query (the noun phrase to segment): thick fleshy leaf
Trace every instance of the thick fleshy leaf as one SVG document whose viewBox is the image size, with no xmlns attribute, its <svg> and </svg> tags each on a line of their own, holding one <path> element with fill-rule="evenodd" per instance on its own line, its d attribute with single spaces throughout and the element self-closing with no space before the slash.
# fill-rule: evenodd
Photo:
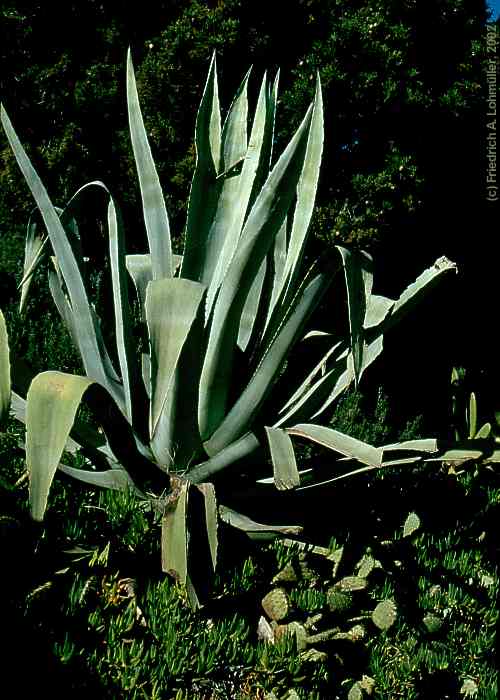
<svg viewBox="0 0 500 700">
<path fill-rule="evenodd" d="M 383 322 L 395 304 L 395 301 L 383 296 L 371 294 L 369 298 L 364 321 L 364 328 L 367 329 L 378 326 L 379 324 Z"/>
<path fill-rule="evenodd" d="M 162 442 L 156 446 L 162 451 L 160 462 L 165 464 L 164 459 L 173 459 L 172 449 L 174 437 L 170 432 L 167 417 L 162 423 L 160 434 L 156 435 L 159 422 L 169 394 L 173 389 L 175 373 L 184 344 L 199 312 L 205 291 L 204 286 L 190 280 L 173 278 L 169 280 L 152 281 L 148 286 L 146 297 L 146 313 L 151 349 L 151 390 L 150 435 L 152 439 L 156 437 Z M 196 378 L 190 377 L 189 381 L 193 382 Z M 175 410 L 174 405 L 171 410 Z"/>
<path fill-rule="evenodd" d="M 102 488 L 121 491 L 136 490 L 132 481 L 125 470 L 121 469 L 111 469 L 104 471 L 93 471 L 81 469 L 77 469 L 60 463 L 58 466 L 59 470 L 71 477 L 84 483 Z"/>
<path fill-rule="evenodd" d="M 240 234 L 247 203 L 242 198 L 242 172 L 234 173 L 234 164 L 243 163 L 248 145 L 247 129 L 248 111 L 248 82 L 250 71 L 248 71 L 234 98 L 222 130 L 221 170 L 226 173 L 222 180 L 216 213 L 206 240 L 206 255 L 200 281 L 208 286 L 207 303 L 207 315 L 213 300 L 210 296 L 213 291 L 214 295 L 221 281 L 211 284 L 217 268 L 219 276 L 224 271 L 235 249 Z M 230 256 L 225 265 L 224 256 Z"/>
<path fill-rule="evenodd" d="M 0 309 L 0 427 L 6 419 L 8 415 L 11 399 L 10 355 L 7 330 L 4 315 Z"/>
<path fill-rule="evenodd" d="M 207 531 L 207 535 L 210 551 L 212 564 L 215 572 L 217 564 L 218 542 L 218 510 L 214 486 L 210 483 L 204 483 L 196 485 L 198 489 L 204 498 L 205 512 L 205 520 Z"/>
<path fill-rule="evenodd" d="M 228 507 L 221 505 L 219 508 L 219 513 L 222 521 L 235 528 L 244 531 L 250 537 L 258 539 L 273 539 L 278 536 L 290 536 L 299 535 L 303 529 L 301 526 L 285 525 L 269 525 L 255 522 L 250 518 Z"/>
<path fill-rule="evenodd" d="M 316 89 L 306 151 L 302 171 L 297 187 L 297 200 L 294 213 L 283 279 L 288 287 L 285 298 L 290 299 L 295 293 L 298 280 L 310 223 L 315 201 L 323 149 L 324 136 L 323 105 L 320 79 L 318 73 L 316 83 Z"/>
<path fill-rule="evenodd" d="M 181 277 L 201 282 L 207 253 L 207 240 L 217 208 L 219 193 L 224 181 L 216 179 L 220 169 L 221 147 L 221 125 L 216 68 L 215 52 L 210 65 L 207 80 L 197 116 L 195 132 L 195 140 L 197 160 L 192 182 L 189 200 L 185 248 L 181 271 Z"/>
<path fill-rule="evenodd" d="M 261 303 L 267 267 L 267 260 L 264 259 L 251 287 L 242 312 L 238 334 L 238 338 L 237 342 L 238 346 L 242 352 L 246 351 L 250 342 Z"/>
<path fill-rule="evenodd" d="M 317 443 L 325 447 L 358 461 L 371 467 L 379 467 L 382 463 L 382 449 L 374 447 L 366 443 L 328 427 L 312 424 L 299 424 L 287 429 L 288 433 Z"/>
<path fill-rule="evenodd" d="M 257 369 L 238 399 L 205 446 L 208 454 L 212 455 L 235 440 L 249 428 L 256 414 L 272 387 L 275 380 L 290 349 L 303 332 L 304 326 L 332 281 L 333 277 L 332 272 L 327 270 L 314 278 L 299 295 L 295 306 L 289 309 L 289 316 L 283 323 L 281 328 L 261 357 Z"/>
<path fill-rule="evenodd" d="M 172 476 L 172 490 L 168 497 L 169 501 L 162 520 L 162 570 L 172 576 L 184 586 L 187 580 L 188 540 L 187 515 L 189 483 Z"/>
<path fill-rule="evenodd" d="M 276 487 L 280 490 L 292 489 L 300 484 L 300 479 L 297 467 L 293 445 L 289 435 L 284 430 L 267 427 L 265 429 L 269 445 L 273 466 L 274 480 Z"/>
<path fill-rule="evenodd" d="M 224 469 L 233 467 L 238 461 L 250 455 L 259 449 L 260 443 L 256 436 L 250 432 L 245 435 L 217 453 L 205 462 L 199 464 L 188 470 L 187 477 L 194 483 L 200 483 L 211 477 Z"/>
<path fill-rule="evenodd" d="M 130 48 L 127 57 L 127 98 L 130 133 L 135 162 L 140 186 L 144 218 L 151 256 L 152 273 L 155 280 L 172 277 L 172 254 L 169 222 L 162 190 L 152 155 L 140 108 Z"/>
<path fill-rule="evenodd" d="M 150 254 L 135 255 L 126 255 L 126 267 L 133 281 L 141 308 L 142 320 L 145 321 L 145 309 L 146 291 L 148 283 L 153 280 L 151 265 L 151 258 Z"/>
<path fill-rule="evenodd" d="M 42 520 L 46 507 L 48 494 L 63 451 L 74 423 L 76 414 L 84 393 L 93 382 L 88 378 L 52 371 L 39 374 L 33 381 L 28 392 L 26 410 L 26 456 L 30 485 L 30 500 L 32 517 L 36 520 Z"/>
<path fill-rule="evenodd" d="M 243 154 L 244 160 L 240 175 L 228 179 L 224 182 L 219 205 L 212 229 L 212 235 L 216 236 L 219 255 L 212 257 L 215 264 L 211 265 L 205 276 L 209 280 L 210 284 L 207 295 L 207 318 L 212 308 L 216 296 L 238 244 L 256 178 L 263 155 L 263 144 L 266 133 L 266 77 L 264 76 L 259 96 L 249 141 Z M 238 116 L 241 120 L 242 112 L 247 110 L 246 90 L 247 75 L 234 103 L 237 107 L 242 101 L 242 106 L 238 111 Z M 236 149 L 232 154 L 233 162 L 236 162 L 239 153 Z M 240 151 L 243 141 L 243 132 L 238 139 Z M 246 138 L 246 124 L 244 133 Z"/>
</svg>

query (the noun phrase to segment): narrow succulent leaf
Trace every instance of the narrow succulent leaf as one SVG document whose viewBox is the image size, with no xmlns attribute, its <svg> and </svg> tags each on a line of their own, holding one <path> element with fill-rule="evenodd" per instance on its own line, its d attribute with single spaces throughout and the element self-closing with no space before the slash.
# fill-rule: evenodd
<svg viewBox="0 0 500 700">
<path fill-rule="evenodd" d="M 207 80 L 197 116 L 195 132 L 195 140 L 197 160 L 190 193 L 188 211 L 185 248 L 180 277 L 201 281 L 205 265 L 208 237 L 216 211 L 218 199 L 222 182 L 217 180 L 220 166 L 221 138 L 221 126 L 216 67 L 215 52 L 210 65 Z"/>
<path fill-rule="evenodd" d="M 350 336 L 351 358 L 353 366 L 355 385 L 359 383 L 363 361 L 363 353 L 365 348 L 364 333 L 364 323 L 373 284 L 373 273 L 371 256 L 362 251 L 350 251 L 338 245 L 337 247 L 342 257 L 347 291 Z"/>
<path fill-rule="evenodd" d="M 249 205 L 257 173 L 262 156 L 262 147 L 266 132 L 266 76 L 264 76 L 260 91 L 253 123 L 240 175 L 232 181 L 224 183 L 224 188 L 213 226 L 213 234 L 223 239 L 219 247 L 220 253 L 217 257 L 209 280 L 210 284 L 207 295 L 207 317 L 212 309 L 216 296 L 237 247 L 244 221 Z M 245 83 L 245 101 L 246 99 L 246 81 Z"/>
<path fill-rule="evenodd" d="M 468 413 L 467 420 L 469 431 L 468 439 L 472 439 L 476 436 L 477 430 L 477 403 L 476 398 L 474 392 L 471 392 L 469 399 Z"/>
<path fill-rule="evenodd" d="M 174 378 L 174 373 L 185 341 L 197 315 L 205 292 L 205 287 L 191 280 L 179 279 L 152 281 L 148 286 L 146 297 L 146 314 L 151 346 L 151 388 L 152 392 L 150 420 L 150 437 L 154 436 L 159 418 Z"/>
<path fill-rule="evenodd" d="M 316 83 L 316 89 L 306 151 L 302 171 L 297 186 L 297 200 L 294 213 L 283 278 L 288 286 L 287 296 L 293 295 L 300 270 L 306 241 L 314 205 L 318 183 L 324 139 L 323 103 L 320 79 L 318 73 Z"/>
<path fill-rule="evenodd" d="M 68 292 L 78 334 L 79 349 L 84 363 L 87 375 L 105 386 L 122 405 L 119 389 L 108 375 L 101 354 L 103 347 L 99 344 L 96 332 L 96 317 L 92 312 L 76 257 L 57 212 L 51 202 L 45 188 L 25 152 L 3 107 L 0 108 L 0 118 L 8 139 L 17 161 L 41 213 L 55 254 L 61 269 Z"/>
<path fill-rule="evenodd" d="M 234 466 L 239 460 L 249 456 L 260 448 L 260 443 L 256 436 L 252 433 L 248 433 L 241 438 L 215 454 L 208 460 L 188 470 L 186 475 L 192 483 L 200 483 L 212 477 L 219 472 L 227 468 Z"/>
<path fill-rule="evenodd" d="M 274 168 L 254 204 L 242 231 L 240 243 L 221 286 L 214 308 L 206 356 L 201 378 L 199 422 L 202 436 L 209 437 L 220 422 L 225 413 L 241 315 L 243 307 L 256 274 L 269 250 L 291 204 L 299 176 L 311 114 L 310 109 L 304 120 Z"/>
<path fill-rule="evenodd" d="M 265 429 L 269 445 L 273 466 L 274 481 L 277 489 L 281 490 L 292 489 L 300 484 L 300 480 L 292 442 L 288 434 L 284 430 L 267 427 Z"/>
<path fill-rule="evenodd" d="M 175 486 L 170 496 L 172 501 L 168 506 L 162 520 L 162 570 L 172 576 L 182 585 L 186 584 L 187 577 L 188 541 L 187 514 L 189 483 L 176 479 Z"/>
<path fill-rule="evenodd" d="M 126 267 L 134 284 L 141 309 L 142 319 L 145 320 L 145 309 L 146 291 L 148 283 L 153 279 L 151 264 L 151 258 L 150 254 L 130 255 L 126 255 Z"/>
<path fill-rule="evenodd" d="M 52 371 L 39 374 L 33 381 L 28 392 L 26 410 L 26 456 L 30 485 L 30 500 L 32 517 L 36 520 L 42 520 L 46 507 L 48 494 L 63 451 L 74 423 L 76 414 L 84 393 L 93 382 L 88 378 Z"/>
<path fill-rule="evenodd" d="M 267 260 L 264 259 L 252 284 L 241 315 L 237 344 L 240 349 L 245 352 L 251 339 L 261 302 L 261 298 L 266 275 L 267 264 Z"/>
<path fill-rule="evenodd" d="M 281 525 L 270 525 L 255 522 L 250 518 L 228 507 L 221 505 L 219 508 L 219 513 L 222 521 L 235 528 L 243 531 L 250 535 L 254 534 L 266 537 L 271 537 L 279 535 L 283 536 L 287 535 L 292 536 L 299 535 L 303 528 L 299 526 Z"/>
<path fill-rule="evenodd" d="M 127 99 L 130 134 L 141 194 L 144 219 L 150 249 L 153 279 L 172 278 L 172 256 L 170 230 L 168 217 L 162 190 L 152 155 L 140 108 L 130 48 L 127 57 Z"/>
<path fill-rule="evenodd" d="M 290 349 L 303 332 L 304 327 L 313 311 L 331 283 L 333 275 L 327 271 L 316 276 L 299 295 L 295 306 L 264 352 L 252 377 L 236 402 L 206 444 L 207 454 L 213 454 L 231 443 L 248 430 L 256 414 L 270 391 L 285 360 Z"/>
<path fill-rule="evenodd" d="M 286 217 L 276 236 L 273 252 L 273 272 L 272 287 L 266 323 L 266 328 L 278 300 L 281 289 L 283 288 L 285 276 L 285 269 L 287 257 L 287 219 Z"/>
<path fill-rule="evenodd" d="M 375 470 L 381 468 L 376 466 L 365 466 L 339 475 L 325 480 L 319 481 L 314 481 L 311 483 L 298 487 L 296 491 L 301 491 L 314 488 L 322 487 L 333 483 L 337 481 L 349 478 Z"/>
<path fill-rule="evenodd" d="M 476 439 L 485 439 L 489 437 L 491 433 L 492 428 L 491 424 L 488 422 L 481 427 L 473 437 Z"/>
<path fill-rule="evenodd" d="M 131 490 L 136 491 L 135 486 L 125 470 L 121 469 L 111 469 L 103 471 L 93 471 L 81 469 L 77 469 L 60 463 L 58 466 L 59 470 L 73 478 L 88 484 L 102 488 L 121 491 L 126 491 Z"/>
<path fill-rule="evenodd" d="M 7 330 L 4 315 L 0 309 L 0 426 L 2 426 L 8 415 L 11 399 L 11 382 L 10 355 Z"/>
<path fill-rule="evenodd" d="M 328 427 L 312 424 L 299 424 L 287 429 L 288 433 L 317 443 L 325 447 L 358 461 L 371 467 L 379 467 L 382 463 L 382 449 L 374 447 L 366 443 Z"/>
<path fill-rule="evenodd" d="M 146 353 L 141 353 L 141 369 L 142 377 L 145 389 L 150 400 L 151 398 L 151 360 L 150 355 Z"/>
<path fill-rule="evenodd" d="M 213 570 L 215 571 L 217 566 L 218 540 L 218 509 L 214 486 L 210 483 L 203 483 L 197 485 L 198 490 L 200 491 L 204 499 L 205 511 L 205 520 Z"/>
</svg>

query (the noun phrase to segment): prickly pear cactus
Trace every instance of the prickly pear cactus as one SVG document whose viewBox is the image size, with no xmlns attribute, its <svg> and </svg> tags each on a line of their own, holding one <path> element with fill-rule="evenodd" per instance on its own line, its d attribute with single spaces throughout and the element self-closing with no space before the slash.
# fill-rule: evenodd
<svg viewBox="0 0 500 700">
<path fill-rule="evenodd" d="M 393 625 L 397 617 L 397 609 L 394 601 L 389 599 L 381 602 L 377 605 L 372 614 L 372 621 L 380 630 L 387 630 Z"/>
<path fill-rule="evenodd" d="M 327 603 L 330 611 L 340 615 L 348 613 L 351 609 L 353 604 L 353 598 L 350 592 L 345 592 L 340 590 L 335 585 L 327 590 Z"/>
<path fill-rule="evenodd" d="M 270 591 L 262 600 L 262 606 L 267 615 L 271 620 L 278 621 L 283 620 L 289 614 L 290 608 L 290 600 L 286 591 L 283 588 L 279 587 Z"/>
</svg>

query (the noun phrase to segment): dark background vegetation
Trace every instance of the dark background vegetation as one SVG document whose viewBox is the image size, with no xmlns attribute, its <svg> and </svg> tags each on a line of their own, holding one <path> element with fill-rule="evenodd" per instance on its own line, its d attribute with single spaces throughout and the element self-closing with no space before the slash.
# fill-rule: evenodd
<svg viewBox="0 0 500 700">
<path fill-rule="evenodd" d="M 309 252 L 311 256 L 336 243 L 362 246 L 375 254 L 377 291 L 394 295 L 440 255 L 446 255 L 458 263 L 459 276 L 449 278 L 405 325 L 388 339 L 385 358 L 372 375 L 374 385 L 384 384 L 402 419 L 425 412 L 429 427 L 445 417 L 451 366 L 467 366 L 472 385 L 481 395 L 485 414 L 494 411 L 499 390 L 493 309 L 496 286 L 492 205 L 484 200 L 486 7 L 480 0 L 399 1 L 277 0 L 147 1 L 137 4 L 83 0 L 55 3 L 6 0 L 0 3 L 0 97 L 56 204 L 63 204 L 79 186 L 92 179 L 102 179 L 123 204 L 130 253 L 145 250 L 145 237 L 137 199 L 138 191 L 127 131 L 124 64 L 127 46 L 132 48 L 144 114 L 168 203 L 174 237 L 180 246 L 194 158 L 194 121 L 211 53 L 217 50 L 223 108 L 250 64 L 254 65 L 254 92 L 263 71 L 281 69 L 277 135 L 278 148 L 298 123 L 312 95 L 315 72 L 319 69 L 325 94 L 326 136 L 324 160 Z M 14 296 L 14 279 L 19 280 L 22 238 L 32 202 L 4 138 L 0 133 L 0 216 L 2 296 Z M 106 249 L 105 237 L 91 227 L 87 233 L 88 254 L 99 269 Z"/>
</svg>

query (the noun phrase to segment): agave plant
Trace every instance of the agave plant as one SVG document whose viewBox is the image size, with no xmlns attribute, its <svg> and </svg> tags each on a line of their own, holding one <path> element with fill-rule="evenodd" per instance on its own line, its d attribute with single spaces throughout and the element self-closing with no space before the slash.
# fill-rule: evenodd
<svg viewBox="0 0 500 700">
<path fill-rule="evenodd" d="M 339 248 L 304 273 L 301 266 L 317 188 L 324 136 L 321 85 L 318 77 L 314 100 L 294 135 L 278 159 L 273 158 L 273 139 L 278 83 L 264 76 L 250 126 L 246 74 L 222 123 L 219 104 L 215 56 L 212 60 L 196 121 L 195 137 L 197 160 L 191 188 L 182 255 L 173 254 L 168 215 L 140 109 L 130 52 L 127 63 L 127 99 L 131 140 L 139 182 L 149 251 L 142 255 L 126 254 L 119 208 L 103 182 L 91 182 L 80 189 L 63 209 L 56 209 L 27 156 L 3 107 L 0 120 L 47 229 L 42 235 L 35 217 L 28 226 L 20 308 L 24 309 L 33 270 L 49 257 L 48 280 L 52 297 L 84 364 L 85 377 L 48 370 L 31 381 L 26 401 L 13 391 L 12 412 L 26 424 L 26 452 L 32 517 L 42 520 L 51 484 L 57 470 L 90 484 L 115 489 L 133 489 L 143 498 L 153 499 L 163 514 L 162 543 L 164 569 L 189 584 L 188 561 L 193 532 L 203 530 L 214 568 L 217 560 L 217 518 L 248 531 L 297 532 L 297 528 L 259 524 L 216 502 L 214 484 L 225 469 L 236 475 L 243 460 L 268 449 L 273 475 L 267 479 L 255 462 L 255 479 L 286 490 L 310 484 L 314 474 L 298 472 L 292 436 L 316 442 L 357 463 L 355 472 L 381 467 L 384 452 L 315 422 L 382 352 L 384 333 L 410 309 L 437 279 L 456 266 L 442 257 L 394 300 L 374 294 L 372 260 L 366 253 Z M 78 223 L 78 208 L 86 194 L 96 187 L 107 196 L 107 218 L 118 368 L 111 360 L 98 315 L 89 298 Z M 308 321 L 340 269 L 347 288 L 349 330 L 345 336 L 307 330 Z M 290 376 L 281 386 L 293 387 L 272 411 L 264 410 L 277 379 L 282 377 L 291 350 L 296 343 L 319 335 L 328 345 L 325 355 L 298 381 Z M 149 350 L 140 353 L 135 345 L 129 287 L 133 281 Z M 99 431 L 75 419 L 83 398 L 91 404 Z M 76 468 L 60 462 L 65 452 L 84 454 L 86 468 Z"/>
</svg>

